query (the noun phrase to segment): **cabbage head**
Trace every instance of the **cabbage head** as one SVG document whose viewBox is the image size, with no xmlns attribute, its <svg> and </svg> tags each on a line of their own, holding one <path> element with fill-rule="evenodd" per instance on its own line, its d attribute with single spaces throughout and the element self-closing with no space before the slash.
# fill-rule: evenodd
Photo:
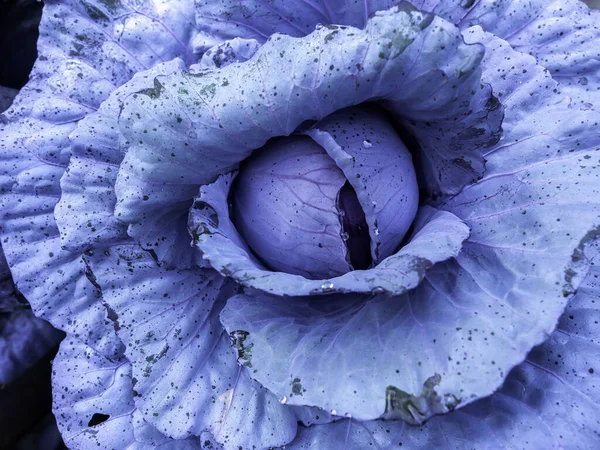
<svg viewBox="0 0 600 450">
<path fill-rule="evenodd" d="M 53 365 L 54 412 L 65 444 L 74 449 L 324 449 L 594 449 L 600 442 L 599 327 L 598 236 L 600 232 L 600 15 L 577 0 L 301 0 L 47 0 L 44 7 L 36 62 L 28 83 L 0 119 L 0 239 L 15 283 L 36 314 L 67 334 Z"/>
</svg>

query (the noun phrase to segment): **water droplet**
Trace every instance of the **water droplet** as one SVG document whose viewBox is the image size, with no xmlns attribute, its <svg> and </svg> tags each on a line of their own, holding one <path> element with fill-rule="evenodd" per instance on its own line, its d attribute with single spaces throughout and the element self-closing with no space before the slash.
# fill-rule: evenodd
<svg viewBox="0 0 600 450">
<path fill-rule="evenodd" d="M 286 404 L 287 402 L 287 398 L 288 397 L 284 396 L 278 401 L 282 404 Z"/>
<path fill-rule="evenodd" d="M 334 284 L 331 282 L 324 282 L 321 286 L 320 288 L 322 292 L 325 292 L 330 291 L 334 289 Z"/>
<path fill-rule="evenodd" d="M 352 418 L 352 415 L 350 413 L 346 413 L 343 415 L 347 418 Z"/>
<path fill-rule="evenodd" d="M 337 411 L 334 409 L 333 408 L 330 412 L 331 415 L 337 415 Z"/>
<path fill-rule="evenodd" d="M 382 294 L 386 292 L 386 291 L 383 287 L 377 286 L 378 287 L 374 287 L 371 291 L 372 294 L 375 295 Z"/>
<path fill-rule="evenodd" d="M 373 232 L 375 236 L 379 236 L 380 234 L 380 230 L 377 228 L 375 228 L 374 227 Z"/>
<path fill-rule="evenodd" d="M 188 133 L 188 137 L 191 139 L 197 139 L 198 136 L 196 132 L 195 131 L 191 131 Z"/>
<path fill-rule="evenodd" d="M 364 148 L 371 148 L 373 145 L 370 140 L 366 139 L 368 140 L 364 140 L 362 144 Z"/>
<path fill-rule="evenodd" d="M 347 241 L 350 237 L 349 233 L 345 232 L 342 232 L 341 235 L 341 237 L 343 241 Z"/>
</svg>

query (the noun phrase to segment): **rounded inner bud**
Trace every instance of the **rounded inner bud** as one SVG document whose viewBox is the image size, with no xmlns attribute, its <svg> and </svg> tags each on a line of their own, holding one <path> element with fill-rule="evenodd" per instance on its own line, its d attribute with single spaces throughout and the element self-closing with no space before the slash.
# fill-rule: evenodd
<svg viewBox="0 0 600 450">
<path fill-rule="evenodd" d="M 340 123 L 346 116 L 335 116 L 335 134 L 319 130 L 319 123 L 306 135 L 295 135 L 273 139 L 262 148 L 256 151 L 242 164 L 230 194 L 231 218 L 238 231 L 255 255 L 268 269 L 301 275 L 311 279 L 323 279 L 338 276 L 353 270 L 366 270 L 395 251 L 415 216 L 418 200 L 418 189 L 410 155 L 388 123 L 382 124 L 382 117 L 375 114 L 353 113 L 348 116 L 348 137 L 344 137 L 344 147 L 339 145 Z M 390 235 L 394 242 L 385 243 L 391 249 L 378 260 L 381 238 Z M 386 212 L 393 211 L 398 220 L 384 217 L 374 205 L 386 205 Z M 390 166 L 402 175 L 384 180 Z M 370 162 L 364 164 L 359 161 L 366 156 Z M 353 156 L 352 152 L 361 152 L 359 156 Z M 326 118 L 321 124 L 328 126 Z"/>
<path fill-rule="evenodd" d="M 242 166 L 232 190 L 232 221 L 249 246 L 262 262 L 270 269 L 303 275 L 309 278 L 318 278 L 336 276 L 353 269 L 351 262 L 353 258 L 347 243 L 355 243 L 357 234 L 352 230 L 359 228 L 357 216 L 361 215 L 366 230 L 364 215 L 352 188 L 342 189 L 347 184 L 343 173 L 320 145 L 307 136 L 294 136 L 275 139 L 253 154 Z M 367 232 L 362 248 L 369 249 L 369 237 Z M 346 221 L 349 229 L 343 229 Z M 362 245 L 354 244 L 359 249 Z"/>
</svg>

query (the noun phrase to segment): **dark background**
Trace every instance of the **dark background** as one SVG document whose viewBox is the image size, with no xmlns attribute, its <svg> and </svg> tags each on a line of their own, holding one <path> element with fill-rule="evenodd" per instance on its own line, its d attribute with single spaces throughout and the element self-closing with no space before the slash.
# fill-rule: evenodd
<svg viewBox="0 0 600 450">
<path fill-rule="evenodd" d="M 36 48 L 36 43 L 38 36 L 38 27 L 41 16 L 43 3 L 33 0 L 0 0 L 0 85 L 18 90 L 27 82 L 29 73 L 37 55 Z"/>
</svg>

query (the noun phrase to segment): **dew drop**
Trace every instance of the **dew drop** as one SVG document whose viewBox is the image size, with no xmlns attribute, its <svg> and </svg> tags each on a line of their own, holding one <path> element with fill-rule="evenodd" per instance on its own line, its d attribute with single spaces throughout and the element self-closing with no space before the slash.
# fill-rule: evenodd
<svg viewBox="0 0 600 450">
<path fill-rule="evenodd" d="M 375 236 L 379 236 L 380 234 L 380 230 L 378 228 L 374 228 L 373 231 Z"/>
<path fill-rule="evenodd" d="M 383 287 L 377 286 L 378 287 L 374 287 L 371 291 L 372 294 L 375 295 L 382 294 L 386 292 L 386 291 Z"/>
<path fill-rule="evenodd" d="M 334 284 L 331 282 L 324 282 L 321 286 L 320 288 L 322 292 L 326 292 L 330 291 L 334 289 Z"/>
<path fill-rule="evenodd" d="M 282 404 L 286 404 L 287 402 L 287 398 L 288 397 L 284 396 L 278 401 Z"/>
<path fill-rule="evenodd" d="M 373 145 L 370 140 L 364 140 L 362 144 L 364 148 L 368 148 L 367 149 L 372 147 Z"/>
<path fill-rule="evenodd" d="M 330 412 L 331 415 L 337 415 L 337 411 L 334 409 L 333 408 Z"/>
<path fill-rule="evenodd" d="M 342 232 L 340 236 L 341 236 L 341 237 L 344 242 L 348 240 L 350 237 L 349 233 L 345 232 Z"/>
<path fill-rule="evenodd" d="M 190 131 L 188 134 L 188 136 L 189 138 L 194 140 L 197 139 L 198 136 L 196 132 L 194 131 Z"/>
</svg>

